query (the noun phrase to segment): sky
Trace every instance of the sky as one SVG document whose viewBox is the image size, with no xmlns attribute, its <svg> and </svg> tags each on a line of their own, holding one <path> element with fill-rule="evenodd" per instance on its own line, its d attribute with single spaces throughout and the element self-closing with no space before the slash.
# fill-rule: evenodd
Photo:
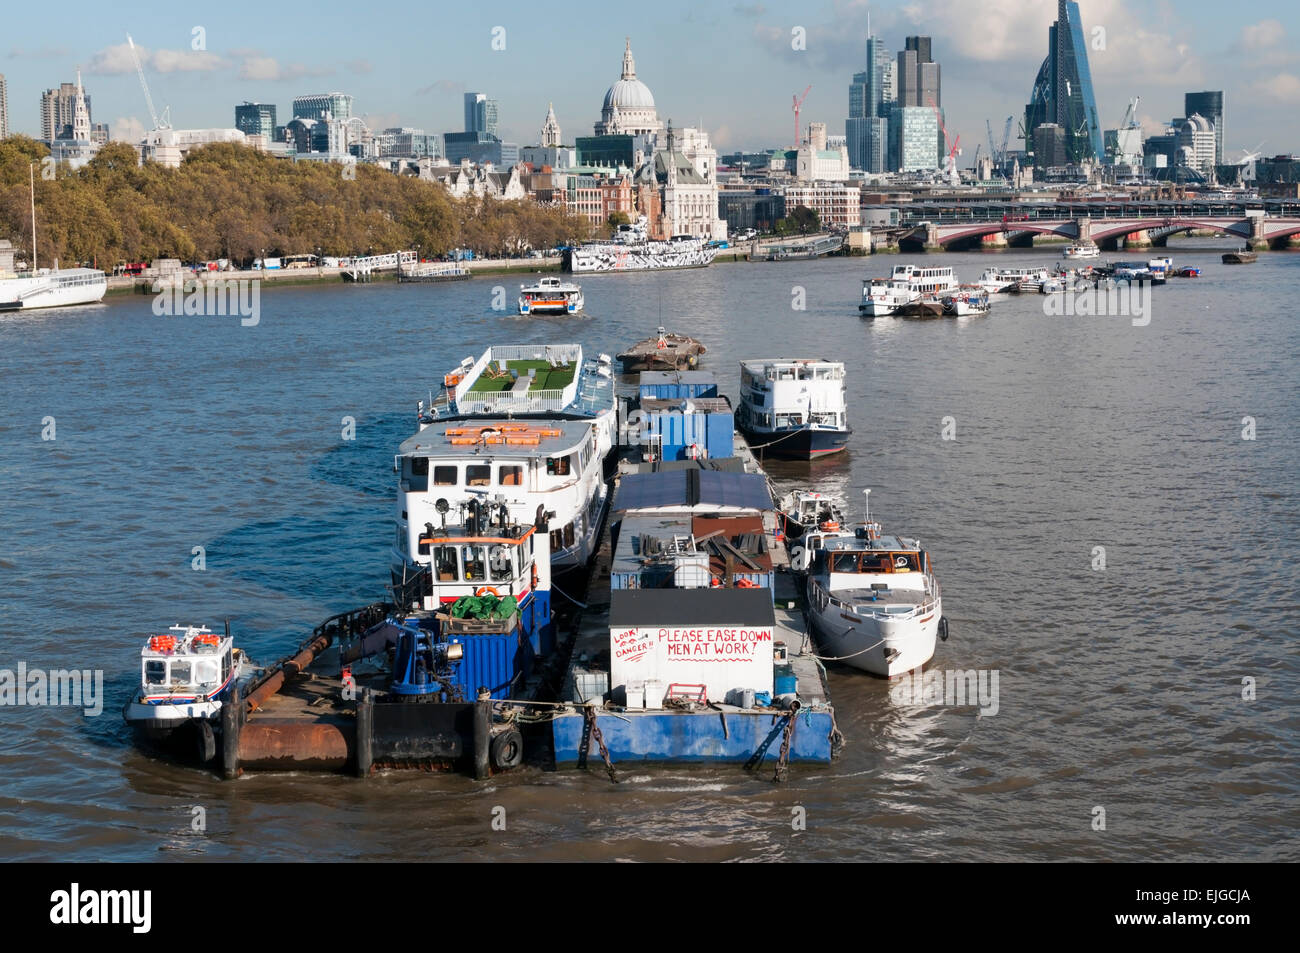
<svg viewBox="0 0 1300 953">
<path fill-rule="evenodd" d="M 536 142 L 551 101 L 567 142 L 592 132 L 607 88 L 619 77 L 625 36 L 630 36 L 639 78 L 652 90 L 661 120 L 705 128 L 719 152 L 793 146 L 792 98 L 809 86 L 800 121 L 826 121 L 830 134 L 843 134 L 851 74 L 864 68 L 867 25 L 896 53 L 906 35 L 929 34 L 942 69 L 942 100 L 950 136 L 961 136 L 963 164 L 969 164 L 990 120 L 999 139 L 1006 116 L 1021 117 L 1056 14 L 1056 0 L 918 0 L 914 2 L 722 2 L 674 0 L 616 5 L 526 2 L 404 4 L 359 2 L 104 4 L 73 1 L 60 4 L 56 16 L 40 4 L 11 5 L 0 17 L 0 73 L 7 78 L 10 131 L 38 135 L 40 93 L 82 72 L 96 122 L 107 122 L 115 138 L 133 139 L 152 125 L 126 41 L 128 30 L 140 49 L 155 106 L 169 105 L 175 128 L 231 127 L 234 106 L 244 100 L 275 103 L 281 125 L 289 120 L 294 95 L 346 91 L 370 127 L 411 126 L 435 133 L 462 129 L 464 91 L 484 92 L 499 101 L 501 138 L 524 145 Z M 1080 0 L 1102 128 L 1118 126 L 1132 97 L 1141 96 L 1137 114 L 1151 132 L 1182 112 L 1184 91 L 1225 90 L 1225 160 L 1246 151 L 1300 153 L 1300 5 L 1291 0 Z"/>
</svg>

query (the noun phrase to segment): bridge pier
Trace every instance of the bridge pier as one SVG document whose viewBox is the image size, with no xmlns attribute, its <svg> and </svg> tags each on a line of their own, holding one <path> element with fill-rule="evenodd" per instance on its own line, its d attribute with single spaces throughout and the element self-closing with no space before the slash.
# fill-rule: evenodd
<svg viewBox="0 0 1300 953">
<path fill-rule="evenodd" d="M 982 249 L 1002 249 L 1007 247 L 1008 243 L 1006 235 L 1001 232 L 994 233 L 981 236 L 980 241 L 980 245 Z"/>
<path fill-rule="evenodd" d="M 1124 237 L 1124 249 L 1139 248 L 1151 248 L 1153 243 L 1148 230 L 1143 229 L 1135 232 L 1130 233 Z"/>
<path fill-rule="evenodd" d="M 1268 251 L 1271 247 L 1269 241 L 1263 238 L 1256 238 L 1252 237 L 1246 241 L 1246 247 L 1252 251 Z"/>
<path fill-rule="evenodd" d="M 940 252 L 944 252 L 946 249 L 940 239 L 938 226 L 933 225 L 927 225 L 924 246 L 925 253 Z"/>
<path fill-rule="evenodd" d="M 1286 242 L 1286 248 L 1293 249 L 1300 248 L 1300 232 L 1287 237 Z"/>
</svg>

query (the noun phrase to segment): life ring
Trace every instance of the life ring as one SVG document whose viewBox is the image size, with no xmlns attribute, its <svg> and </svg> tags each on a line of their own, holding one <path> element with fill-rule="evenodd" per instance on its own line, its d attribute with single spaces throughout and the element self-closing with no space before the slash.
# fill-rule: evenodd
<svg viewBox="0 0 1300 953">
<path fill-rule="evenodd" d="M 820 529 L 827 532 L 838 531 L 840 527 L 838 522 L 833 520 L 830 520 L 820 523 Z"/>
<path fill-rule="evenodd" d="M 522 763 L 523 757 L 523 741 L 521 733 L 516 728 L 510 728 L 494 736 L 490 744 L 489 751 L 492 764 L 497 770 L 506 770 L 516 767 Z"/>
<path fill-rule="evenodd" d="M 480 597 L 487 593 L 488 593 L 495 597 L 500 598 L 498 591 L 494 588 L 490 586 L 484 586 L 478 588 L 475 592 L 475 596 Z"/>
<path fill-rule="evenodd" d="M 736 582 L 736 588 L 759 588 L 759 584 L 756 582 L 746 578 L 739 578 Z"/>
</svg>

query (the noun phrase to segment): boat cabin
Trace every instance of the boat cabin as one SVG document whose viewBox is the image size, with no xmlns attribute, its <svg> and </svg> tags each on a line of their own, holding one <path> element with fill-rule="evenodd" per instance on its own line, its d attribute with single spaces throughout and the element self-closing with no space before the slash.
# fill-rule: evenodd
<svg viewBox="0 0 1300 953">
<path fill-rule="evenodd" d="M 191 701 L 203 702 L 218 696 L 228 687 L 234 673 L 233 640 L 228 636 L 219 636 L 205 628 L 179 625 L 170 627 L 168 634 L 151 635 L 141 653 L 141 686 L 140 701 L 145 704 L 166 705 Z"/>
</svg>

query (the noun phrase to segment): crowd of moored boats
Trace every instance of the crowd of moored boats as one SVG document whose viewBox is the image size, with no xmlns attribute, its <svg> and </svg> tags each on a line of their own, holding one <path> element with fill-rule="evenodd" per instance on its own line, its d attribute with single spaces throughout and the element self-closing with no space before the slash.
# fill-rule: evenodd
<svg viewBox="0 0 1300 953">
<path fill-rule="evenodd" d="M 140 736 L 225 765 L 299 767 L 312 763 L 321 730 L 296 742 L 305 722 L 337 729 L 340 712 L 355 709 L 353 751 L 360 767 L 464 760 L 472 748 L 490 773 L 519 765 L 525 749 L 523 726 L 543 721 L 555 765 L 579 762 L 598 749 L 609 765 L 628 760 L 765 762 L 829 762 L 843 742 L 830 703 L 824 663 L 835 662 L 885 678 L 922 667 L 948 632 L 930 555 L 916 538 L 886 534 L 868 512 L 851 522 L 842 503 L 814 490 L 794 490 L 780 498 L 762 466 L 769 457 L 809 459 L 846 450 L 849 433 L 842 362 L 780 358 L 741 362 L 739 398 L 734 409 L 711 372 L 697 370 L 703 344 L 662 329 L 619 356 L 587 356 L 577 344 L 494 346 L 448 370 L 436 397 L 417 406 L 418 430 L 397 448 L 390 596 L 382 614 L 331 647 L 306 642 L 291 659 L 262 669 L 249 663 L 229 635 L 186 624 L 148 638 L 140 652 L 140 686 L 123 714 Z M 565 626 L 566 608 L 585 584 L 588 602 L 609 604 L 596 626 Z M 265 766 L 246 739 L 274 729 L 276 760 Z M 477 739 L 465 736 L 466 712 L 491 711 Z M 291 688 L 310 673 L 313 701 L 302 702 Z M 365 689 L 367 717 L 357 708 L 356 689 Z"/>
</svg>

